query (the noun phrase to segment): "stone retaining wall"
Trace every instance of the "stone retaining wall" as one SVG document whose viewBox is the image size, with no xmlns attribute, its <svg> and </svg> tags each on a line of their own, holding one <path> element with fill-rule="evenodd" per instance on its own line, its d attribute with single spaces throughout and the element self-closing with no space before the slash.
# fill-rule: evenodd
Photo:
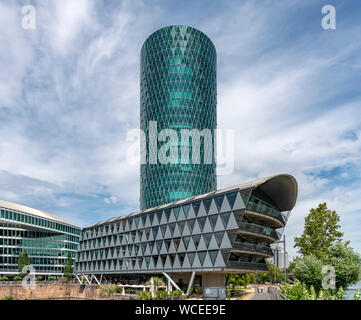
<svg viewBox="0 0 361 320">
<path fill-rule="evenodd" d="M 12 284 L 0 285 L 0 299 L 10 295 L 14 299 L 26 300 L 27 299 L 57 299 L 61 298 L 66 299 L 74 298 L 83 299 L 107 299 L 107 297 L 98 290 L 99 286 L 97 285 L 91 285 L 69 284 L 71 283 L 63 284 L 42 284 L 38 283 L 35 289 L 24 289 L 21 284 Z M 133 295 L 126 295 L 122 296 L 116 295 L 115 299 L 120 299 L 125 300 L 134 299 Z"/>
</svg>

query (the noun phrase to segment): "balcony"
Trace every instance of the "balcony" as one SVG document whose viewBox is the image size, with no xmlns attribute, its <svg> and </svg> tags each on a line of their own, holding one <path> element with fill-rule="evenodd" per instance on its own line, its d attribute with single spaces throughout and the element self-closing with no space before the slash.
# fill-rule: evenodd
<svg viewBox="0 0 361 320">
<path fill-rule="evenodd" d="M 246 253 L 251 255 L 265 257 L 265 258 L 269 258 L 273 256 L 273 252 L 271 248 L 267 246 L 259 244 L 255 244 L 244 242 L 240 242 L 236 241 L 232 243 L 232 248 L 236 251 L 240 252 L 241 253 Z"/>
<path fill-rule="evenodd" d="M 253 221 L 257 223 L 264 224 L 268 226 L 276 228 L 281 228 L 285 226 L 285 222 L 280 211 L 263 201 L 253 196 L 251 196 L 247 204 L 246 209 L 244 214 L 248 219 Z"/>
<path fill-rule="evenodd" d="M 245 262 L 239 261 L 228 261 L 226 264 L 226 269 L 234 269 L 238 272 L 236 273 L 249 272 L 267 272 L 268 270 L 267 265 L 264 263 Z"/>
<path fill-rule="evenodd" d="M 272 243 L 279 240 L 280 239 L 280 235 L 278 232 L 271 228 L 258 225 L 250 223 L 245 223 L 243 222 L 239 224 L 239 228 L 238 233 L 242 235 L 247 238 L 247 237 L 256 239 L 260 239 L 265 241 L 269 243 Z"/>
</svg>

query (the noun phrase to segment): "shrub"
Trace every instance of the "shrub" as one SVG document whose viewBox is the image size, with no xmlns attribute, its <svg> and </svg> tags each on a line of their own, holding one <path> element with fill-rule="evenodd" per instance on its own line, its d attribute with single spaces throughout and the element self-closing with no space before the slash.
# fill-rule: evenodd
<svg viewBox="0 0 361 320">
<path fill-rule="evenodd" d="M 8 281 L 9 280 L 8 277 L 4 276 L 2 277 L 0 277 L 0 281 Z"/>
<path fill-rule="evenodd" d="M 35 281 L 40 281 L 44 278 L 41 276 L 36 276 L 35 279 Z"/>
<path fill-rule="evenodd" d="M 105 286 L 100 286 L 99 289 L 102 293 L 108 297 L 108 298 L 112 296 L 116 293 L 117 289 L 118 288 L 114 285 L 112 284 L 107 286 L 103 285 Z"/>
<path fill-rule="evenodd" d="M 157 277 L 153 277 L 154 285 L 155 286 L 165 286 L 165 283 L 162 278 Z M 149 279 L 145 284 L 145 285 L 149 285 L 151 284 L 151 280 Z"/>
<path fill-rule="evenodd" d="M 156 295 L 157 299 L 163 299 L 168 297 L 168 295 L 167 291 L 163 290 L 158 290 Z"/>
<path fill-rule="evenodd" d="M 48 279 L 48 281 L 57 281 L 57 277 L 55 276 L 49 276 Z"/>
<path fill-rule="evenodd" d="M 16 276 L 12 279 L 15 281 L 22 281 L 22 277 L 19 275 Z"/>
<path fill-rule="evenodd" d="M 295 278 L 299 280 L 303 284 L 307 286 L 308 288 L 312 286 L 317 290 L 321 289 L 322 281 L 324 276 L 322 273 L 322 267 L 323 265 L 321 260 L 312 255 L 310 255 L 298 260 L 295 264 L 294 269 L 294 274 Z"/>
<path fill-rule="evenodd" d="M 336 276 L 336 286 L 337 288 L 341 287 L 346 288 L 350 285 L 357 283 L 361 277 L 361 257 L 351 248 L 341 243 L 337 243 L 329 248 L 328 252 L 327 263 L 335 268 Z"/>
<path fill-rule="evenodd" d="M 11 296 L 5 296 L 2 298 L 0 298 L 0 300 L 13 300 L 13 297 Z"/>
<path fill-rule="evenodd" d="M 174 297 L 179 296 L 180 296 L 184 293 L 180 290 L 172 290 L 174 291 L 170 292 L 170 296 Z"/>
<path fill-rule="evenodd" d="M 146 291 L 136 290 L 137 298 L 139 300 L 151 300 L 152 298 L 152 296 L 150 291 Z"/>
<path fill-rule="evenodd" d="M 354 296 L 354 300 L 360 300 L 361 294 L 361 293 L 360 289 L 358 289 L 355 294 Z"/>
<path fill-rule="evenodd" d="M 280 287 L 280 293 L 284 295 L 291 300 L 344 300 L 344 292 L 342 288 L 340 288 L 336 291 L 337 290 L 322 290 L 316 291 L 313 286 L 309 287 L 304 283 L 299 282 L 301 281 L 296 280 L 294 285 L 286 285 L 286 293 L 283 286 Z"/>
</svg>

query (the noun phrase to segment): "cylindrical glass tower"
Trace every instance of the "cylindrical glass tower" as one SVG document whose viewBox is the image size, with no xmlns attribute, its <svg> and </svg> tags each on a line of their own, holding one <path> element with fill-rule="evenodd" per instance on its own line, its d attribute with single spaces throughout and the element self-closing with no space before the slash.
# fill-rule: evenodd
<svg viewBox="0 0 361 320">
<path fill-rule="evenodd" d="M 141 143 L 142 162 L 141 166 L 140 203 L 141 209 L 149 208 L 212 191 L 216 189 L 216 171 L 214 148 L 214 131 L 216 127 L 216 50 L 210 39 L 204 34 L 198 30 L 187 26 L 170 26 L 161 29 L 150 35 L 144 43 L 141 50 L 140 117 L 140 127 L 145 134 L 145 139 Z M 187 136 L 190 131 L 192 135 L 188 140 Z M 182 153 L 188 149 L 190 153 Z M 163 161 L 165 157 L 169 162 Z M 198 135 L 199 139 L 194 138 Z"/>
</svg>

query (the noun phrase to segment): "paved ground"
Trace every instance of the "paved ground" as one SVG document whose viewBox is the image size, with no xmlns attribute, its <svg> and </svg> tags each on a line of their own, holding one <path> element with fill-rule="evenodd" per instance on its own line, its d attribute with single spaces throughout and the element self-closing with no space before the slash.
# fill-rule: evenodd
<svg viewBox="0 0 361 320">
<path fill-rule="evenodd" d="M 271 299 L 268 293 L 255 293 L 254 298 L 253 296 L 252 300 L 271 300 Z"/>
<path fill-rule="evenodd" d="M 270 296 L 267 292 L 267 288 L 263 288 L 262 287 L 258 288 L 255 288 L 255 293 L 252 299 L 253 300 L 271 300 Z"/>
</svg>

